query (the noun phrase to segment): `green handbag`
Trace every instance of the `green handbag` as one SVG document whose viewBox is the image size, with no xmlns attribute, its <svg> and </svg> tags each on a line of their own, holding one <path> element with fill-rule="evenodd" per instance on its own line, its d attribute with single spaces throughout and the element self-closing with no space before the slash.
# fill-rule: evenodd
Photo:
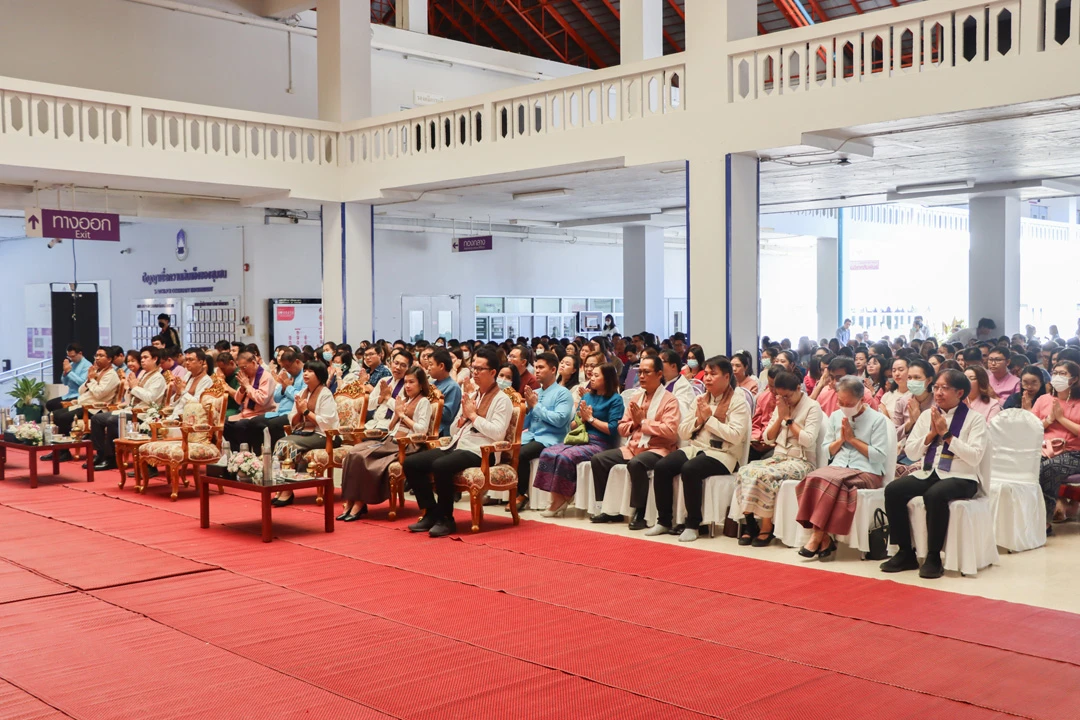
<svg viewBox="0 0 1080 720">
<path fill-rule="evenodd" d="M 581 445 L 588 444 L 590 441 L 587 427 L 579 414 L 575 416 L 574 420 L 577 424 L 576 429 L 571 430 L 566 436 L 563 442 L 567 445 Z"/>
</svg>

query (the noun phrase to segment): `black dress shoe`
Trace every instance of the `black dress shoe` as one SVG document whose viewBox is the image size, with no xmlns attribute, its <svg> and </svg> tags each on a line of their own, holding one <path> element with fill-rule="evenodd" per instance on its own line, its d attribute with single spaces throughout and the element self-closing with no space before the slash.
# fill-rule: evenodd
<svg viewBox="0 0 1080 720">
<path fill-rule="evenodd" d="M 648 526 L 643 514 L 638 514 L 629 522 L 629 530 L 636 531 L 646 529 Z"/>
<path fill-rule="evenodd" d="M 615 515 L 600 513 L 590 518 L 590 522 L 600 524 L 605 523 L 622 522 L 622 515 Z"/>
<path fill-rule="evenodd" d="M 452 519 L 441 520 L 432 526 L 429 532 L 429 536 L 433 538 L 449 536 L 457 533 L 457 529 L 456 522 Z"/>
<path fill-rule="evenodd" d="M 436 523 L 435 519 L 431 515 L 426 515 L 416 522 L 408 526 L 408 531 L 415 533 L 426 532 L 432 529 Z"/>
<path fill-rule="evenodd" d="M 69 450 L 61 450 L 58 455 L 58 462 L 67 462 L 73 460 L 73 456 Z"/>
<path fill-rule="evenodd" d="M 336 516 L 336 520 L 339 521 L 345 521 L 346 518 L 349 517 L 349 513 L 346 509 L 341 515 Z"/>
<path fill-rule="evenodd" d="M 361 512 L 360 513 L 347 515 L 340 519 L 344 522 L 353 522 L 359 520 L 362 516 Z"/>
<path fill-rule="evenodd" d="M 939 553 L 927 556 L 919 570 L 919 577 L 925 579 L 935 579 L 944 576 L 944 570 Z"/>
<path fill-rule="evenodd" d="M 148 478 L 158 477 L 160 473 L 158 469 L 152 466 L 147 466 L 145 473 L 145 477 Z"/>
<path fill-rule="evenodd" d="M 93 466 L 95 471 L 105 471 L 118 469 L 115 460 L 104 460 L 97 463 Z"/>
<path fill-rule="evenodd" d="M 919 565 L 914 551 L 910 549 L 906 550 L 902 550 L 884 562 L 879 566 L 882 571 L 888 573 L 896 573 L 906 571 L 919 569 Z"/>
</svg>

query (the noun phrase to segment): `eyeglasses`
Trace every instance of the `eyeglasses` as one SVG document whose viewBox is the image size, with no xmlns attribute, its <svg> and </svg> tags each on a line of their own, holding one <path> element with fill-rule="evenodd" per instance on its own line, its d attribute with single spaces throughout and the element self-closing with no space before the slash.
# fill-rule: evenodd
<svg viewBox="0 0 1080 720">
<path fill-rule="evenodd" d="M 470 365 L 470 370 L 474 373 L 484 371 L 491 371 L 494 369 L 484 366 L 477 366 L 474 364 Z"/>
<path fill-rule="evenodd" d="M 1064 370 L 1060 371 L 1056 371 L 1052 372 L 1052 376 L 1057 377 L 1061 377 L 1070 378 L 1068 371 Z"/>
<path fill-rule="evenodd" d="M 990 356 L 987 360 L 988 364 L 999 364 L 1005 362 L 1004 358 Z"/>
</svg>

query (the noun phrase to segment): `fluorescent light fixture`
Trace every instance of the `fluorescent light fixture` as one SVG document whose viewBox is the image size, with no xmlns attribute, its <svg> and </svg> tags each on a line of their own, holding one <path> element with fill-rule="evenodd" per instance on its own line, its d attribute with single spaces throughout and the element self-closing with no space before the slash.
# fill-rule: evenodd
<svg viewBox="0 0 1080 720">
<path fill-rule="evenodd" d="M 311 219 L 294 217 L 276 216 L 266 216 L 264 219 L 264 225 L 289 225 L 320 226 L 322 221 L 318 219 Z"/>
<path fill-rule="evenodd" d="M 510 225 L 530 227 L 558 227 L 558 223 L 553 221 L 520 219 L 511 219 L 509 222 Z"/>
<path fill-rule="evenodd" d="M 661 174 L 670 174 L 685 173 L 685 167 L 679 167 L 677 168 L 671 168 L 659 170 Z"/>
<path fill-rule="evenodd" d="M 661 210 L 661 214 L 666 215 L 684 215 L 687 211 L 687 206 L 680 206 L 678 207 L 673 207 L 665 208 Z"/>
<path fill-rule="evenodd" d="M 517 201 L 528 200 L 538 200 L 556 198 L 572 195 L 573 191 L 565 188 L 547 190 L 517 193 L 512 194 L 513 200 Z"/>
<path fill-rule="evenodd" d="M 966 179 L 964 180 L 913 185 L 897 186 L 895 190 L 895 194 L 912 194 L 934 192 L 943 192 L 971 189 L 975 184 L 973 179 Z"/>
<path fill-rule="evenodd" d="M 639 223 L 646 223 L 653 219 L 653 214 L 637 214 L 635 215 L 628 215 L 601 217 L 564 221 L 560 222 L 558 226 L 561 228 L 573 228 L 586 227 L 598 225 L 621 225 Z"/>
</svg>

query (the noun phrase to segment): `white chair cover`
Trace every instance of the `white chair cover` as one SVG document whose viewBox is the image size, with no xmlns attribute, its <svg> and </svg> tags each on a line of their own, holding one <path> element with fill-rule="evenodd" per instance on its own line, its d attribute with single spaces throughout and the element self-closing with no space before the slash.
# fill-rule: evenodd
<svg viewBox="0 0 1080 720">
<path fill-rule="evenodd" d="M 710 476 L 704 481 L 702 522 L 710 527 L 710 534 L 714 534 L 716 525 L 722 525 L 731 508 L 738 476 L 737 472 L 726 475 Z M 744 444 L 744 448 L 739 461 L 739 467 L 746 465 L 749 461 L 750 443 L 753 425 L 749 423 Z M 682 522 L 685 518 L 685 506 L 681 489 L 681 476 L 677 479 L 680 489 L 676 513 L 677 517 L 676 522 Z M 744 391 L 752 405 L 752 395 L 743 388 L 739 388 Z"/>
<path fill-rule="evenodd" d="M 997 545 L 1014 552 L 1032 549 L 1046 545 L 1045 529 L 1046 525 L 1045 508 L 1039 478 L 1043 427 L 1034 414 L 1023 409 L 1009 409 L 999 413 L 990 424 L 989 431 L 990 474 L 993 481 L 989 495 Z"/>
</svg>

